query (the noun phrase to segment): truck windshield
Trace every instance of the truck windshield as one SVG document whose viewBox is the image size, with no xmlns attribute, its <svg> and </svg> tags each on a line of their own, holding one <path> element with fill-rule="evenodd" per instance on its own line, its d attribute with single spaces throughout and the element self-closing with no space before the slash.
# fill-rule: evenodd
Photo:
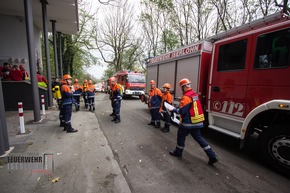
<svg viewBox="0 0 290 193">
<path fill-rule="evenodd" d="M 129 74 L 128 77 L 128 82 L 131 83 L 145 83 L 145 75 L 139 74 Z"/>
</svg>

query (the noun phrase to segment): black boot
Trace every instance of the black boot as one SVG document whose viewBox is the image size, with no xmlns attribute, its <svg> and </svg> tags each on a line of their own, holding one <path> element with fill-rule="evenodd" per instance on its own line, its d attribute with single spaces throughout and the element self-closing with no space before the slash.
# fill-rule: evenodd
<svg viewBox="0 0 290 193">
<path fill-rule="evenodd" d="M 68 131 L 66 130 L 70 127 L 69 126 L 65 124 L 64 127 L 63 131 Z"/>
<path fill-rule="evenodd" d="M 169 154 L 174 157 L 182 157 L 182 153 L 179 152 L 175 150 L 174 151 L 170 151 Z"/>
<path fill-rule="evenodd" d="M 69 133 L 73 133 L 79 131 L 73 128 L 72 127 L 70 123 L 68 124 L 66 124 L 65 128 L 68 134 Z"/>
<path fill-rule="evenodd" d="M 65 126 L 65 123 L 64 122 L 60 122 L 60 125 L 58 126 L 63 127 Z"/>
<path fill-rule="evenodd" d="M 95 106 L 93 106 L 93 111 L 95 111 Z"/>
<path fill-rule="evenodd" d="M 213 158 L 209 158 L 208 164 L 211 165 L 212 165 L 220 160 L 219 159 L 218 157 L 211 157 Z"/>
<path fill-rule="evenodd" d="M 108 116 L 114 116 L 114 113 L 112 113 Z"/>
<path fill-rule="evenodd" d="M 116 119 L 115 122 L 116 123 L 120 123 L 122 121 L 120 119 Z"/>
<path fill-rule="evenodd" d="M 67 130 L 67 133 L 72 133 L 77 132 L 79 131 L 73 128 L 69 129 L 71 130 Z"/>
<path fill-rule="evenodd" d="M 67 126 L 64 125 L 63 127 L 63 131 L 67 131 Z"/>
<path fill-rule="evenodd" d="M 155 128 L 160 128 L 160 122 L 156 122 Z"/>
<path fill-rule="evenodd" d="M 167 123 L 166 122 L 164 128 L 161 129 L 162 132 L 166 133 L 170 131 L 170 125 Z"/>
<path fill-rule="evenodd" d="M 155 126 L 155 122 L 154 121 L 150 121 L 152 122 L 148 123 L 148 125 L 152 125 Z"/>
<path fill-rule="evenodd" d="M 91 111 L 91 104 L 89 107 L 89 111 Z"/>
</svg>

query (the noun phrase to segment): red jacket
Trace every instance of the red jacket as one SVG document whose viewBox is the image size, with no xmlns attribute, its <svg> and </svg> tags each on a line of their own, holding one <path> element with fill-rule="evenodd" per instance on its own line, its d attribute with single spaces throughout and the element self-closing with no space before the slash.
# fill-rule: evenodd
<svg viewBox="0 0 290 193">
<path fill-rule="evenodd" d="M 23 76 L 22 72 L 18 69 L 14 69 L 10 71 L 11 80 L 14 81 L 19 81 L 23 80 Z"/>
<path fill-rule="evenodd" d="M 45 77 L 39 74 L 37 74 L 37 81 L 40 82 L 45 82 L 47 85 L 47 81 Z"/>
</svg>

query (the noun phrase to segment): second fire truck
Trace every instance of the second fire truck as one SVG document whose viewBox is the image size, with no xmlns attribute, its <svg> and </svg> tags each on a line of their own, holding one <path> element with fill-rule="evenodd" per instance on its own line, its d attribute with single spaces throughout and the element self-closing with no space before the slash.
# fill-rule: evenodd
<svg viewBox="0 0 290 193">
<path fill-rule="evenodd" d="M 139 96 L 144 95 L 145 91 L 146 82 L 145 79 L 145 75 L 136 71 L 135 72 L 125 71 L 120 71 L 115 74 L 114 77 L 116 77 L 117 83 L 122 85 L 123 89 L 123 95 L 124 97 L 129 96 Z"/>
</svg>

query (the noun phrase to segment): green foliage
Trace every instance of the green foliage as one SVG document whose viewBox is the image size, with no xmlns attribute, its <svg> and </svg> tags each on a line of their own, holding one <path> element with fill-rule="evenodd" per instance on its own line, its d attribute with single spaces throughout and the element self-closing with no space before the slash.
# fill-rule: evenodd
<svg viewBox="0 0 290 193">
<path fill-rule="evenodd" d="M 160 53 L 162 53 L 166 52 L 171 51 L 179 47 L 179 44 L 178 35 L 176 34 L 171 30 L 167 29 L 168 30 L 164 30 L 163 33 L 161 41 L 163 45 L 162 48 L 164 48 L 160 50 Z"/>
<path fill-rule="evenodd" d="M 95 78 L 90 75 L 84 71 L 85 68 L 94 65 L 99 65 L 97 58 L 91 53 L 96 49 L 93 43 L 94 38 L 92 35 L 94 30 L 89 26 L 93 21 L 93 14 L 88 13 L 85 8 L 85 4 L 80 4 L 79 9 L 79 24 L 80 22 L 79 30 L 76 34 L 72 35 L 68 34 L 61 34 L 61 40 L 62 56 L 59 55 L 59 43 L 58 43 L 60 36 L 58 32 L 57 41 L 58 53 L 59 77 L 60 75 L 60 57 L 62 58 L 63 66 L 63 74 L 70 74 L 74 78 L 78 78 L 79 80 L 83 80 L 88 78 L 93 80 Z M 53 37 L 51 33 L 49 36 L 50 64 L 52 78 L 56 76 L 54 57 L 53 42 Z M 44 45 L 42 45 L 43 64 L 45 64 L 45 58 Z"/>
<path fill-rule="evenodd" d="M 172 0 L 149 0 L 149 2 L 151 2 L 160 8 L 160 9 L 165 10 L 171 10 L 174 6 Z"/>
</svg>

